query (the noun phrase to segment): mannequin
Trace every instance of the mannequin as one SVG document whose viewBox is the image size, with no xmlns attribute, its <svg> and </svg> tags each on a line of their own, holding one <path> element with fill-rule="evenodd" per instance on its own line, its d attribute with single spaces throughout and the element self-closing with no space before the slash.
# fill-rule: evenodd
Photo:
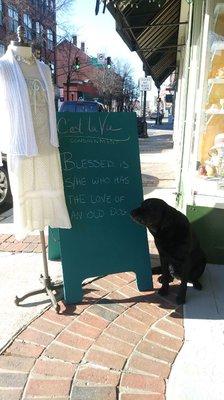
<svg viewBox="0 0 224 400">
<path fill-rule="evenodd" d="M 23 27 L 21 26 L 19 26 L 17 30 L 18 40 L 19 41 L 12 41 L 10 42 L 10 46 L 13 52 L 18 58 L 18 60 L 19 60 L 21 56 L 21 60 L 22 59 L 32 60 L 33 58 L 32 49 L 25 40 L 24 35 L 25 32 Z"/>
<path fill-rule="evenodd" d="M 17 230 L 16 238 L 21 239 L 34 230 L 39 230 L 41 239 L 44 269 L 44 276 L 40 276 L 44 285 L 44 289 L 29 293 L 21 298 L 16 297 L 15 301 L 17 305 L 28 296 L 46 291 L 50 297 L 56 311 L 58 312 L 58 306 L 52 291 L 55 287 L 51 283 L 48 271 L 44 232 L 44 226 L 64 228 L 71 228 L 71 225 L 65 202 L 56 127 L 56 121 L 54 105 L 54 93 L 49 66 L 36 60 L 32 53 L 31 47 L 24 41 L 24 27 L 18 27 L 18 42 L 11 42 L 5 55 L 0 62 L 0 73 L 2 67 L 3 73 L 0 77 L 3 89 L 3 97 L 9 97 L 13 109 L 7 110 L 9 115 L 11 131 L 8 131 L 10 137 L 7 155 L 9 176 L 14 204 L 14 222 Z M 4 79 L 4 69 L 8 74 L 12 72 L 11 78 L 17 95 L 13 98 L 14 92 L 8 92 L 12 89 L 7 85 L 8 79 Z"/>
<path fill-rule="evenodd" d="M 11 47 L 14 53 L 19 56 L 23 57 L 25 59 L 31 59 L 33 55 L 32 56 L 32 51 L 31 47 L 17 46 L 14 44 L 12 44 Z"/>
</svg>

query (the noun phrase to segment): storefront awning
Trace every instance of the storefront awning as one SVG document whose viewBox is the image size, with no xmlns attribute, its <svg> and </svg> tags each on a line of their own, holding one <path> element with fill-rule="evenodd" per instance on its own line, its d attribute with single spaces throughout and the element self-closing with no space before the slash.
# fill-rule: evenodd
<svg viewBox="0 0 224 400">
<path fill-rule="evenodd" d="M 134 0 L 130 1 L 116 0 L 112 0 L 107 3 L 107 8 L 113 16 L 116 22 L 116 29 L 119 34 L 127 45 L 131 51 L 136 51 L 143 62 L 143 69 L 147 75 L 151 75 L 157 87 L 176 69 L 176 60 L 177 52 L 184 44 L 178 42 L 178 35 L 179 25 L 187 22 L 180 22 L 180 10 L 181 0 Z"/>
</svg>

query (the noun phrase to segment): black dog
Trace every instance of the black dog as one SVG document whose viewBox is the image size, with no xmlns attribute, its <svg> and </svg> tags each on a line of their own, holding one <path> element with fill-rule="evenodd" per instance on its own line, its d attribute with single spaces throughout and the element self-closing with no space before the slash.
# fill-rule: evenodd
<svg viewBox="0 0 224 400">
<path fill-rule="evenodd" d="M 165 201 L 155 198 L 144 200 L 139 208 L 132 210 L 131 215 L 135 221 L 147 227 L 154 237 L 155 243 L 159 253 L 161 264 L 161 270 L 162 274 L 158 281 L 162 283 L 162 287 L 158 290 L 161 295 L 167 295 L 169 288 L 169 283 L 173 281 L 173 277 L 181 278 L 181 282 L 177 297 L 177 304 L 183 304 L 185 301 L 187 286 L 187 282 L 191 282 L 196 289 L 201 290 L 202 286 L 198 280 L 204 271 L 206 264 L 206 257 L 200 246 L 199 242 L 186 216 L 169 205 Z"/>
</svg>

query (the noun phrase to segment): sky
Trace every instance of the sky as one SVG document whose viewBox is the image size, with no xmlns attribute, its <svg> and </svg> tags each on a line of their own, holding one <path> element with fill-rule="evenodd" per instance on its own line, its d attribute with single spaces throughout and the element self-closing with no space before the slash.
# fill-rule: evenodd
<svg viewBox="0 0 224 400">
<path fill-rule="evenodd" d="M 74 0 L 73 6 L 69 12 L 69 16 L 63 16 L 65 23 L 68 23 L 70 33 L 77 35 L 79 48 L 81 41 L 85 42 L 86 52 L 91 56 L 97 56 L 97 53 L 105 53 L 105 57 L 111 56 L 112 61 L 118 59 L 123 64 L 129 63 L 132 71 L 132 75 L 135 81 L 144 76 L 141 60 L 135 52 L 131 52 L 127 46 L 116 31 L 114 19 L 106 8 L 105 14 L 102 13 L 102 4 L 99 13 L 96 17 L 95 12 L 95 0 Z"/>
</svg>

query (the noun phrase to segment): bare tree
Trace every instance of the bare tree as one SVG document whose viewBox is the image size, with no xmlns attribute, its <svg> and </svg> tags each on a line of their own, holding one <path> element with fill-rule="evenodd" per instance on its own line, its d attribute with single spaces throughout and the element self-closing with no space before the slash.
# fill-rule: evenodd
<svg viewBox="0 0 224 400">
<path fill-rule="evenodd" d="M 120 76 L 122 84 L 120 88 L 119 94 L 117 98 L 118 108 L 119 110 L 123 110 L 124 108 L 130 110 L 132 106 L 133 102 L 139 95 L 139 91 L 138 87 L 134 81 L 132 75 L 132 71 L 130 65 L 126 63 L 127 64 L 123 64 L 119 61 L 116 61 L 114 65 L 115 70 L 118 75 Z"/>
<path fill-rule="evenodd" d="M 64 12 L 68 11 L 69 7 L 74 3 L 74 0 L 31 0 L 33 1 L 27 0 L 5 0 L 4 3 L 6 6 L 10 6 L 14 5 L 18 10 L 29 10 L 35 12 L 35 11 L 39 13 L 41 9 L 42 13 L 46 15 L 49 14 L 49 10 L 56 13 L 60 12 Z"/>
<path fill-rule="evenodd" d="M 108 69 L 107 66 L 103 65 L 102 66 L 96 69 L 92 72 L 91 80 L 92 80 L 103 102 L 107 105 L 109 110 L 111 110 L 112 106 L 112 101 L 116 99 L 119 95 L 122 86 L 121 77 L 117 74 L 113 68 Z"/>
<path fill-rule="evenodd" d="M 74 4 L 74 0 L 56 0 L 56 11 L 60 11 L 64 12 L 68 10 L 68 6 L 69 8 L 73 2 Z"/>
<path fill-rule="evenodd" d="M 131 73 L 131 67 L 127 64 L 122 64 L 117 60 L 112 66 L 112 68 L 108 69 L 107 66 L 103 66 L 94 72 L 92 79 L 97 89 L 105 104 L 107 104 L 110 111 L 112 105 L 112 101 L 116 99 L 117 109 L 118 111 L 122 111 L 125 109 L 130 109 L 133 101 L 135 99 L 138 97 L 138 89 L 132 78 Z"/>
</svg>

